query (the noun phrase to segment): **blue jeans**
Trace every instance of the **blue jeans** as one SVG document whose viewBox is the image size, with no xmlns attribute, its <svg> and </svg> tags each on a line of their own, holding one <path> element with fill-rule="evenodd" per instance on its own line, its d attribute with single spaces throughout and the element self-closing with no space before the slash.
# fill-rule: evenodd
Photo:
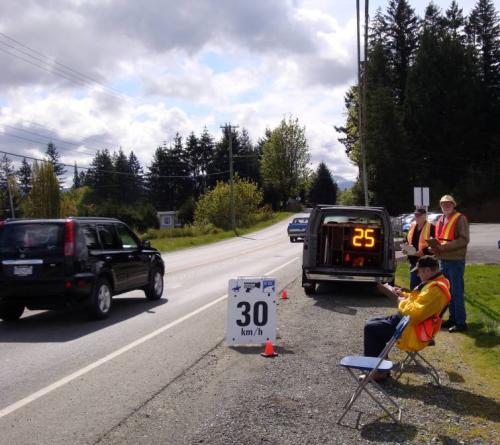
<svg viewBox="0 0 500 445">
<path fill-rule="evenodd" d="M 396 314 L 389 316 L 372 318 L 364 325 L 364 355 L 370 357 L 378 357 L 385 347 L 387 342 L 389 341 L 394 334 L 397 325 L 403 316 Z"/>
<path fill-rule="evenodd" d="M 417 274 L 417 271 L 413 272 L 410 272 L 410 290 L 412 290 L 421 283 L 421 279 L 420 278 Z"/>
<path fill-rule="evenodd" d="M 451 293 L 452 298 L 449 307 L 450 321 L 456 324 L 464 324 L 466 321 L 466 315 L 464 297 L 464 280 L 465 260 L 441 260 L 441 268 L 446 278 L 450 281 Z"/>
</svg>

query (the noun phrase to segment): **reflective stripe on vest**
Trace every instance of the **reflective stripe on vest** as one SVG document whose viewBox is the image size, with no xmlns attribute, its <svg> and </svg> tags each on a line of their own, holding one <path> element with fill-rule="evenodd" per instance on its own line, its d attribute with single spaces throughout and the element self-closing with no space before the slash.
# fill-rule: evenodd
<svg viewBox="0 0 500 445">
<path fill-rule="evenodd" d="M 428 246 L 426 240 L 430 238 L 430 232 L 431 224 L 426 221 L 420 232 L 418 243 L 418 250 L 422 250 Z M 407 236 L 407 240 L 409 244 L 413 244 L 413 238 L 415 230 L 417 224 L 413 223 L 410 228 Z"/>
<path fill-rule="evenodd" d="M 437 222 L 435 231 L 436 233 L 436 238 L 443 243 L 445 243 L 449 241 L 453 241 L 455 238 L 455 228 L 459 218 L 463 215 L 459 212 L 455 212 L 443 225 L 443 221 L 442 223 L 443 217 L 439 218 L 438 222 Z"/>
<path fill-rule="evenodd" d="M 448 304 L 451 300 L 450 285 L 449 280 L 448 280 L 443 276 L 442 276 L 437 279 L 433 280 L 429 283 L 429 287 L 439 286 L 445 295 L 447 299 Z"/>
</svg>

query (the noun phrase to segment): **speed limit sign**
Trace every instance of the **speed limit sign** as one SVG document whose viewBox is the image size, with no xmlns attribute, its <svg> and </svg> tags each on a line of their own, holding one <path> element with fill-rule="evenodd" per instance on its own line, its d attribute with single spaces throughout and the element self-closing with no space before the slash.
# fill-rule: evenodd
<svg viewBox="0 0 500 445">
<path fill-rule="evenodd" d="M 227 329 L 226 341 L 228 345 L 245 344 L 260 344 L 265 343 L 268 339 L 275 343 L 276 337 L 276 279 L 267 277 L 240 277 L 236 279 L 229 280 L 228 291 L 228 306 Z"/>
</svg>

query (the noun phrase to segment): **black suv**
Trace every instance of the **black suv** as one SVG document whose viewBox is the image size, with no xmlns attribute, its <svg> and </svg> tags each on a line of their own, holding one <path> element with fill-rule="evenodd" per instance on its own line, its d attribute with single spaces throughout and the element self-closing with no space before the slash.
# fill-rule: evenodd
<svg viewBox="0 0 500 445">
<path fill-rule="evenodd" d="M 149 300 L 161 299 L 163 291 L 164 264 L 159 251 L 151 247 L 148 241 L 142 242 L 127 225 L 117 219 L 96 217 L 71 217 L 67 219 L 14 219 L 0 222 L 0 320 L 14 321 L 20 318 L 25 308 L 34 309 L 57 309 L 81 303 L 86 305 L 92 316 L 100 320 L 109 316 L 113 295 L 141 288 Z"/>
</svg>

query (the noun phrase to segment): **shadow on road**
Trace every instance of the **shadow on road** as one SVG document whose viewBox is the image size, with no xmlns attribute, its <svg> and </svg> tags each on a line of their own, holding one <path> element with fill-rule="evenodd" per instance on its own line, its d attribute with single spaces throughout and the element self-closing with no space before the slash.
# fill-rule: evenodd
<svg viewBox="0 0 500 445">
<path fill-rule="evenodd" d="M 113 299 L 112 311 L 108 319 L 102 320 L 92 320 L 88 315 L 84 307 L 77 307 L 65 310 L 36 312 L 31 315 L 25 316 L 15 322 L 0 322 L 0 338 L 2 342 L 7 343 L 68 342 L 84 336 L 144 313 L 154 314 L 157 308 L 168 302 L 167 298 L 156 301 L 150 301 L 145 298 L 122 298 L 118 297 Z"/>
<path fill-rule="evenodd" d="M 315 301 L 315 305 L 331 311 L 347 315 L 357 315 L 357 308 L 366 307 L 392 308 L 394 305 L 392 301 L 385 297 L 377 291 L 373 284 L 347 283 L 321 283 L 318 287 L 315 294 L 311 296 Z"/>
</svg>

